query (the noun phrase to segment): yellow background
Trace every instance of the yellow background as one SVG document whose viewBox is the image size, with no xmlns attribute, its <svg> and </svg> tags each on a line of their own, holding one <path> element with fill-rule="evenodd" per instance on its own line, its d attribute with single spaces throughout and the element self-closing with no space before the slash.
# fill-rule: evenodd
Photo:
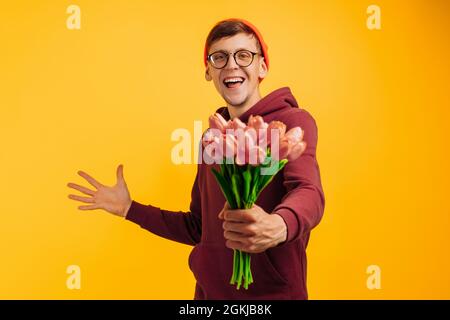
<svg viewBox="0 0 450 320">
<path fill-rule="evenodd" d="M 1 136 L 0 171 L 1 212 L 0 235 L 0 298 L 113 299 L 192 299 L 195 281 L 186 263 L 191 247 L 159 238 L 133 224 L 99 210 L 82 212 L 76 208 L 80 203 L 66 198 L 73 191 L 65 185 L 72 182 L 89 186 L 76 172 L 82 169 L 104 184 L 114 185 L 116 165 L 123 162 L 125 178 L 134 200 L 172 210 L 187 210 L 196 165 L 172 165 L 170 133 L 177 128 L 188 128 L 192 133 L 194 120 L 205 120 L 215 109 L 224 104 L 211 82 L 205 82 L 202 56 L 204 41 L 214 23 L 227 17 L 242 17 L 257 25 L 268 43 L 271 65 L 268 77 L 260 86 L 263 95 L 282 86 L 289 86 L 300 104 L 312 114 L 319 127 L 318 157 L 326 199 L 325 214 L 321 223 L 312 233 L 308 251 L 308 286 L 310 299 L 450 299 L 449 216 L 448 192 L 449 188 L 449 32 L 449 1 L 247 1 L 229 2 L 193 1 L 3 1 L 0 5 L 0 132 Z M 371 31 L 366 28 L 366 9 L 371 4 L 380 5 L 382 29 Z M 81 267 L 81 290 L 66 289 L 66 267 L 73 264 Z M 81 30 L 68 30 L 66 9 L 72 3 L 81 7 Z M 381 290 L 368 290 L 366 268 L 373 264 L 381 267 Z"/>
</svg>

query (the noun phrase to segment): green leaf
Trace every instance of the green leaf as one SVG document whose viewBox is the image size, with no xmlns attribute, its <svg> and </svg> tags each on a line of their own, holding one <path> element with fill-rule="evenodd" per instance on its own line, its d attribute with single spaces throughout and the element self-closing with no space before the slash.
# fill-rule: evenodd
<svg viewBox="0 0 450 320">
<path fill-rule="evenodd" d="M 248 169 L 244 171 L 243 172 L 242 174 L 244 182 L 243 187 L 243 200 L 245 203 L 246 205 L 249 201 L 249 199 L 251 183 L 252 176 L 249 169 Z"/>
<path fill-rule="evenodd" d="M 288 160 L 286 159 L 282 159 L 279 163 L 279 168 L 277 173 L 284 168 L 284 167 L 288 162 Z"/>
<path fill-rule="evenodd" d="M 252 183 L 250 197 L 250 202 L 254 203 L 256 201 L 256 197 L 258 190 L 259 181 L 260 177 L 260 168 L 258 165 L 254 170 L 252 174 Z"/>
<path fill-rule="evenodd" d="M 274 175 L 260 175 L 260 178 L 258 182 L 258 186 L 257 190 L 258 194 L 269 184 L 272 179 L 273 179 Z"/>
<path fill-rule="evenodd" d="M 222 162 L 220 165 L 221 171 L 222 172 L 220 172 L 224 179 L 227 180 L 228 180 L 227 175 L 226 165 L 225 162 Z"/>
<path fill-rule="evenodd" d="M 232 190 L 231 190 L 229 185 L 222 175 L 222 174 L 218 172 L 215 168 L 212 168 L 212 171 L 215 176 L 218 183 L 227 201 L 232 209 L 236 209 L 237 205 L 235 199 L 234 199 Z"/>
<path fill-rule="evenodd" d="M 225 171 L 224 176 L 226 176 L 226 180 L 231 184 L 231 177 L 233 173 L 233 168 L 234 164 L 232 163 L 228 163 L 226 162 L 232 160 L 231 158 L 227 158 L 224 162 L 224 169 Z"/>
<path fill-rule="evenodd" d="M 231 178 L 232 183 L 231 186 L 232 191 L 236 200 L 237 209 L 238 208 L 242 208 L 241 203 L 241 196 L 240 189 L 241 191 L 240 184 L 240 176 L 236 173 L 234 173 Z"/>
<path fill-rule="evenodd" d="M 284 167 L 288 161 L 287 159 L 282 159 L 282 160 L 278 162 L 278 168 L 274 175 L 261 175 L 261 177 L 259 183 L 256 197 L 260 196 L 259 195 L 262 191 L 273 179 Z"/>
</svg>

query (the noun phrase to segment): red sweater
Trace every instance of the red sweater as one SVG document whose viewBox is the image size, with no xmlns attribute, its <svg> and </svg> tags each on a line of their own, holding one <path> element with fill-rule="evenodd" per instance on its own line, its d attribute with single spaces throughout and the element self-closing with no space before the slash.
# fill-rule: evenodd
<svg viewBox="0 0 450 320">
<path fill-rule="evenodd" d="M 316 155 L 316 149 L 318 137 L 318 131 L 314 118 L 305 110 L 300 108 L 288 87 L 282 87 L 265 96 L 241 116 L 240 120 L 247 122 L 249 115 L 261 115 L 266 122 L 277 120 L 286 123 L 287 130 L 298 125 L 304 130 L 304 141 L 308 142 L 305 152 L 297 159 L 288 163 L 285 167 L 262 192 L 256 203 L 267 212 L 279 214 L 287 224 L 287 240 L 277 246 L 257 254 L 251 254 L 251 266 L 254 281 L 247 290 L 230 285 L 233 263 L 233 250 L 226 247 L 223 233 L 222 222 L 217 216 L 226 201 L 211 171 L 211 166 L 204 163 L 198 164 L 197 174 L 192 188 L 190 208 L 190 212 L 172 212 L 150 205 L 143 205 L 133 200 L 126 218 L 157 235 L 178 242 L 195 246 L 189 257 L 189 266 L 196 278 L 195 299 L 307 299 L 306 274 L 306 249 L 311 231 L 320 221 L 323 215 L 325 202 Z M 230 117 L 227 108 L 223 107 L 217 110 L 227 121 Z"/>
</svg>

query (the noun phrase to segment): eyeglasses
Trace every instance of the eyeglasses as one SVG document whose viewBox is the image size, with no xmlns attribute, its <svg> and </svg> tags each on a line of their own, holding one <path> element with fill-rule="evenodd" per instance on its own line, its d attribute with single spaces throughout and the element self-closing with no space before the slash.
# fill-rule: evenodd
<svg viewBox="0 0 450 320">
<path fill-rule="evenodd" d="M 234 53 L 229 53 L 222 51 L 217 51 L 208 55 L 207 59 L 215 69 L 222 69 L 227 65 L 230 55 L 233 55 L 234 61 L 235 59 L 236 64 L 242 67 L 246 67 L 250 65 L 254 60 L 254 56 L 261 53 L 253 52 L 248 50 L 242 49 L 244 50 L 239 50 Z"/>
</svg>

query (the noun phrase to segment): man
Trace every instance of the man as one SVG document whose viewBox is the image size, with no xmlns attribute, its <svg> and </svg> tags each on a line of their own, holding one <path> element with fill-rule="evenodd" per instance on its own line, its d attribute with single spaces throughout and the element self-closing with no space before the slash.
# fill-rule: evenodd
<svg viewBox="0 0 450 320">
<path fill-rule="evenodd" d="M 306 276 L 306 249 L 311 231 L 320 221 L 323 214 L 325 201 L 321 184 L 319 168 L 316 160 L 317 128 L 314 118 L 306 111 L 299 108 L 288 87 L 281 88 L 262 98 L 259 91 L 259 84 L 267 74 L 269 63 L 266 44 L 255 26 L 243 19 L 227 19 L 216 24 L 208 35 L 204 49 L 205 75 L 206 81 L 212 81 L 227 105 L 217 110 L 226 120 L 236 117 L 246 123 L 250 115 L 261 115 L 266 123 L 274 120 L 283 121 L 288 129 L 298 126 L 305 130 L 303 139 L 308 147 L 298 159 L 288 162 L 285 167 L 264 190 L 253 208 L 244 210 L 230 210 L 209 166 L 203 162 L 199 164 L 191 195 L 190 211 L 185 213 L 168 211 L 149 205 L 143 205 L 131 199 L 123 175 L 123 165 L 117 168 L 117 184 L 112 187 L 104 186 L 83 171 L 78 173 L 98 190 L 94 191 L 72 183 L 67 185 L 92 197 L 69 196 L 69 198 L 92 204 L 78 207 L 83 210 L 103 209 L 132 221 L 155 234 L 174 241 L 195 246 L 189 257 L 189 265 L 196 279 L 195 299 L 307 299 Z M 235 286 L 229 285 L 233 264 L 233 248 L 251 253 L 251 266 L 254 282 L 246 289 L 237 290 Z"/>
</svg>

